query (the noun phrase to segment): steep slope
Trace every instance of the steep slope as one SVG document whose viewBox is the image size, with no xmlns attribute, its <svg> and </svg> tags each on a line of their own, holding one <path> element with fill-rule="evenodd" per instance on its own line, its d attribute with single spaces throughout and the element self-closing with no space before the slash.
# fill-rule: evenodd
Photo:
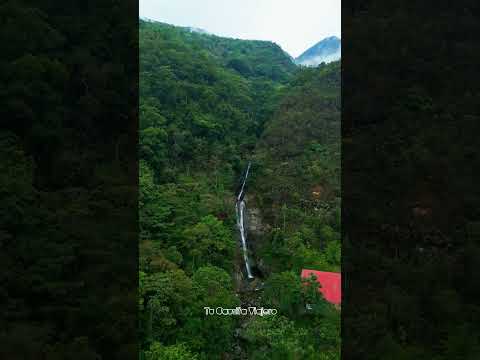
<svg viewBox="0 0 480 360">
<path fill-rule="evenodd" d="M 302 236 L 302 244 L 320 253 L 328 245 L 339 247 L 340 217 L 340 75 L 340 66 L 339 61 L 316 68 L 306 68 L 299 72 L 284 96 L 282 101 L 274 116 L 267 124 L 261 140 L 256 147 L 255 162 L 259 165 L 252 173 L 256 173 L 255 184 L 257 201 L 266 220 L 270 222 L 272 229 L 281 228 L 284 239 L 299 230 L 308 232 Z M 283 259 L 276 248 L 273 253 L 271 267 L 284 269 L 287 263 L 296 271 L 303 267 L 314 266 L 338 270 L 339 263 L 337 255 L 323 264 L 323 259 L 302 259 L 299 255 L 298 249 L 291 248 L 284 255 L 292 251 L 291 257 Z"/>
<path fill-rule="evenodd" d="M 139 335 L 142 342 L 142 353 L 147 358 L 166 358 L 168 353 L 181 353 L 188 359 L 219 359 L 232 352 L 237 318 L 231 317 L 205 316 L 204 306 L 234 308 L 240 304 L 233 279 L 235 272 L 235 253 L 239 251 L 236 239 L 234 194 L 236 178 L 244 168 L 245 160 L 253 150 L 265 122 L 274 111 L 277 95 L 291 77 L 296 67 L 278 46 L 267 42 L 226 39 L 160 23 L 140 21 L 140 144 L 139 151 L 140 163 L 139 196 L 140 244 Z"/>
<path fill-rule="evenodd" d="M 192 32 L 187 29 L 154 22 L 140 21 L 140 157 L 148 162 L 154 170 L 157 177 L 168 176 L 168 170 L 179 166 L 200 164 L 203 169 L 212 155 L 222 154 L 222 159 L 229 161 L 253 147 L 266 119 L 271 115 L 276 90 L 289 79 L 296 68 L 287 55 L 277 46 L 269 42 L 235 40 Z"/>
<path fill-rule="evenodd" d="M 323 271 L 340 271 L 341 248 L 340 235 L 340 81 L 340 62 L 302 69 L 284 92 L 281 103 L 268 123 L 255 151 L 252 173 L 254 180 L 248 192 L 253 195 L 249 206 L 259 209 L 263 223 L 263 235 L 253 240 L 254 253 L 266 277 L 260 303 L 264 306 L 277 309 L 281 315 L 273 319 L 254 318 L 247 326 L 245 333 L 250 358 L 257 359 L 282 358 L 314 359 L 320 354 L 329 359 L 340 359 L 340 314 L 315 293 L 306 293 L 299 280 L 300 269 L 313 269 Z M 313 305 L 314 313 L 305 312 L 305 302 Z M 282 345 L 288 342 L 291 348 Z"/>
<path fill-rule="evenodd" d="M 140 223 L 140 284 L 139 295 L 141 352 L 146 359 L 165 358 L 174 353 L 189 359 L 227 359 L 312 358 L 321 351 L 335 359 L 339 348 L 337 332 L 340 316 L 321 297 L 317 291 L 309 292 L 302 287 L 297 270 L 304 265 L 326 269 L 338 269 L 339 248 L 336 236 L 340 221 L 335 217 L 338 198 L 338 146 L 339 65 L 320 66 L 314 69 L 299 69 L 277 45 L 268 42 L 227 39 L 159 23 L 141 21 L 140 26 L 140 187 L 139 203 Z M 248 161 L 252 160 L 252 178 L 248 178 L 247 202 L 256 197 L 266 221 L 272 225 L 259 254 L 272 272 L 243 287 L 236 286 L 234 280 L 240 277 L 245 264 L 236 261 L 242 254 L 235 225 L 235 186 Z M 244 287 L 258 306 L 276 307 L 281 315 L 273 318 L 254 316 L 247 319 L 231 316 L 206 316 L 204 306 L 231 308 L 251 303 L 245 301 Z M 320 199 L 301 205 L 297 200 L 310 200 L 311 186 L 319 185 L 325 190 Z M 305 301 L 316 306 L 315 314 L 304 314 Z M 318 329 L 329 335 L 328 340 L 315 335 Z"/>
<path fill-rule="evenodd" d="M 328 63 L 339 60 L 341 57 L 341 40 L 335 36 L 331 36 L 333 37 L 328 37 L 319 42 L 307 50 L 305 52 L 295 59 L 295 63 L 305 66 L 317 66 L 323 62 Z"/>
</svg>

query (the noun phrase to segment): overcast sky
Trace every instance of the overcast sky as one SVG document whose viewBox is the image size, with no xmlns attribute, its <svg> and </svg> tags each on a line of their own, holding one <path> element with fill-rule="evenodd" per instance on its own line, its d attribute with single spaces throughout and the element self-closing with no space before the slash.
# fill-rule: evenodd
<svg viewBox="0 0 480 360">
<path fill-rule="evenodd" d="M 326 37 L 334 35 L 341 37 L 341 0 L 139 0 L 140 10 L 140 17 L 164 22 L 175 25 L 198 27 L 217 35 L 245 39 L 253 39 L 274 41 L 295 58 L 311 46 Z"/>
</svg>

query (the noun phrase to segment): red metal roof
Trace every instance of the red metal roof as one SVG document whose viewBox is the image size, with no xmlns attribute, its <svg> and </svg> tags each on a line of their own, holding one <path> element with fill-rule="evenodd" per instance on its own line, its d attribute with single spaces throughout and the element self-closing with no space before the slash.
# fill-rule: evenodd
<svg viewBox="0 0 480 360">
<path fill-rule="evenodd" d="M 328 302 L 338 305 L 341 303 L 341 273 L 330 272 L 326 272 L 313 270 L 303 269 L 301 275 L 302 278 L 307 279 L 314 275 L 317 281 L 321 286 L 319 290 L 323 295 Z"/>
</svg>

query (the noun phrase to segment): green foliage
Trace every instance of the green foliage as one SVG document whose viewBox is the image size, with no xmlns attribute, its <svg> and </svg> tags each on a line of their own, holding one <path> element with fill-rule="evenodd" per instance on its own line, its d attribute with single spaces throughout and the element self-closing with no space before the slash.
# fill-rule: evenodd
<svg viewBox="0 0 480 360">
<path fill-rule="evenodd" d="M 219 307 L 230 308 L 234 308 L 239 305 L 239 301 L 234 293 L 232 277 L 223 270 L 219 268 L 211 266 L 207 266 L 199 269 L 193 274 L 193 281 L 195 285 L 195 293 L 197 298 L 188 322 L 184 326 L 179 337 L 189 343 L 191 347 L 205 354 L 207 359 L 214 359 L 219 358 L 221 354 L 229 351 L 233 342 L 233 333 L 235 326 L 235 318 L 226 316 L 205 316 L 204 306 L 214 308 Z"/>
<path fill-rule="evenodd" d="M 314 278 L 307 280 L 300 280 L 297 272 L 283 272 L 278 274 L 272 274 L 266 282 L 263 300 L 271 307 L 276 308 L 281 315 L 279 320 L 255 320 L 252 325 L 247 328 L 247 336 L 258 336 L 258 339 L 252 340 L 253 343 L 259 342 L 266 337 L 266 342 L 271 349 L 273 358 L 296 358 L 296 352 L 300 352 L 304 358 L 315 358 L 320 353 L 327 359 L 340 359 L 340 319 L 338 311 L 331 304 L 326 301 L 318 290 L 319 285 Z M 291 341 L 299 337 L 300 349 L 295 348 L 299 345 L 291 344 L 289 350 L 279 348 L 275 341 Z M 288 335 L 288 340 L 269 338 L 275 336 L 287 336 L 284 332 L 293 326 L 295 327 L 296 336 Z M 279 321 L 287 329 L 277 329 L 275 321 Z M 260 354 L 256 355 L 262 358 Z"/>
<path fill-rule="evenodd" d="M 235 241 L 233 241 L 231 231 L 224 227 L 221 221 L 211 215 L 209 215 L 201 219 L 201 221 L 192 227 L 185 230 L 184 235 L 184 241 L 181 245 L 188 253 L 188 259 L 194 269 L 207 264 L 215 264 L 228 270 L 231 269 L 234 252 Z"/>
<path fill-rule="evenodd" d="M 302 294 L 302 284 L 297 273 L 293 272 L 284 272 L 279 274 L 274 274 L 270 276 L 265 285 L 264 299 L 282 314 L 287 314 L 291 316 L 295 315 L 305 307 L 305 303 Z"/>
<path fill-rule="evenodd" d="M 282 98 L 274 114 L 267 123 L 255 152 L 254 185 L 256 201 L 261 208 L 262 214 L 271 225 L 259 250 L 259 255 L 273 273 L 266 279 L 262 301 L 277 309 L 282 316 L 272 319 L 255 319 L 247 328 L 248 339 L 253 346 L 249 349 L 253 359 L 340 359 L 340 320 L 339 311 L 326 301 L 318 290 L 318 284 L 314 279 L 303 283 L 299 277 L 301 270 L 307 268 L 328 271 L 339 271 L 341 262 L 340 179 L 340 64 L 336 63 L 303 69 L 296 74 L 289 86 L 282 90 Z"/>
<path fill-rule="evenodd" d="M 219 359 L 232 351 L 237 318 L 225 316 L 206 316 L 204 307 L 234 308 L 240 304 L 232 281 L 236 244 L 233 193 L 246 159 L 254 158 L 253 193 L 272 229 L 267 235 L 259 254 L 273 273 L 266 281 L 262 302 L 277 308 L 281 316 L 270 319 L 253 319 L 244 330 L 247 341 L 247 357 L 254 359 L 318 359 L 319 349 L 324 359 L 337 359 L 339 344 L 339 313 L 323 299 L 316 286 L 304 286 L 300 280 L 300 270 L 305 267 L 337 271 L 340 265 L 339 104 L 339 64 L 298 71 L 288 56 L 276 45 L 268 42 L 225 39 L 159 23 L 140 21 L 140 192 L 139 203 L 141 236 L 140 253 L 140 330 L 144 359 L 182 359 L 188 356 L 200 359 Z M 308 313 L 304 307 L 307 301 L 312 307 Z M 319 187 L 321 194 L 311 196 Z"/>
<path fill-rule="evenodd" d="M 246 337 L 252 348 L 250 351 L 252 355 L 252 360 L 283 359 L 318 359 L 318 355 L 312 345 L 307 331 L 296 326 L 294 322 L 282 316 L 274 316 L 272 317 L 260 317 L 254 318 L 247 328 Z"/>
<path fill-rule="evenodd" d="M 336 62 L 328 65 L 322 65 L 317 68 L 304 68 L 298 72 L 287 89 L 275 114 L 267 124 L 255 154 L 255 163 L 260 164 L 256 170 L 255 185 L 257 202 L 262 206 L 262 212 L 273 225 L 272 230 L 268 236 L 272 239 L 262 249 L 262 256 L 268 260 L 272 269 L 290 269 L 299 272 L 303 267 L 333 271 L 338 271 L 340 264 L 340 95 L 340 64 Z"/>
<path fill-rule="evenodd" d="M 234 158 L 245 149 L 252 149 L 264 123 L 271 113 L 279 82 L 286 82 L 296 68 L 291 59 L 276 45 L 264 42 L 235 40 L 193 33 L 188 30 L 163 24 L 140 21 L 140 157 L 148 162 L 160 181 L 168 180 L 168 170 L 188 164 L 195 167 L 205 162 L 214 154 L 222 154 L 221 160 L 238 166 Z"/>
<path fill-rule="evenodd" d="M 183 344 L 179 344 L 167 346 L 165 346 L 158 342 L 154 342 L 145 353 L 145 360 L 196 360 L 198 359 L 197 355 L 189 351 L 187 347 Z"/>
<path fill-rule="evenodd" d="M 0 37 L 3 44 L 0 66 L 2 129 L 0 133 L 0 238 L 2 273 L 2 325 L 0 358 L 94 359 L 131 357 L 136 338 L 134 326 L 136 314 L 132 313 L 136 291 L 134 282 L 137 225 L 136 179 L 132 177 L 136 155 L 127 144 L 134 144 L 135 138 L 131 130 L 135 123 L 136 95 L 135 85 L 136 63 L 132 57 L 137 36 L 122 14 L 131 13 L 127 2 L 93 7 L 69 2 L 56 9 L 49 1 L 2 1 L 0 5 L 0 21 L 4 24 Z"/>
<path fill-rule="evenodd" d="M 233 329 L 235 324 L 234 319 L 227 317 L 206 317 L 204 307 L 208 306 L 214 308 L 218 306 L 229 308 L 238 307 L 238 300 L 233 293 L 233 283 L 229 274 L 222 269 L 212 266 L 198 268 L 192 277 L 187 276 L 183 270 L 174 270 L 163 272 L 155 272 L 149 275 L 140 271 L 139 303 L 140 309 L 140 333 L 146 344 L 150 344 L 150 351 L 152 351 L 151 344 L 161 340 L 162 343 L 174 345 L 179 340 L 189 344 L 189 348 L 209 358 L 217 358 L 231 346 Z"/>
</svg>

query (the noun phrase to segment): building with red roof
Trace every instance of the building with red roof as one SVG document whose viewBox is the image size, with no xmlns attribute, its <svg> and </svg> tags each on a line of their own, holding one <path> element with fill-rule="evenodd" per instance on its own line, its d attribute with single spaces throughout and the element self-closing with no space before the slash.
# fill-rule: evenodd
<svg viewBox="0 0 480 360">
<path fill-rule="evenodd" d="M 315 270 L 303 269 L 301 275 L 302 279 L 308 279 L 312 276 L 315 276 L 316 280 L 320 285 L 319 290 L 323 295 L 326 300 L 331 303 L 338 306 L 341 304 L 341 273 L 331 272 L 317 271 Z"/>
</svg>

